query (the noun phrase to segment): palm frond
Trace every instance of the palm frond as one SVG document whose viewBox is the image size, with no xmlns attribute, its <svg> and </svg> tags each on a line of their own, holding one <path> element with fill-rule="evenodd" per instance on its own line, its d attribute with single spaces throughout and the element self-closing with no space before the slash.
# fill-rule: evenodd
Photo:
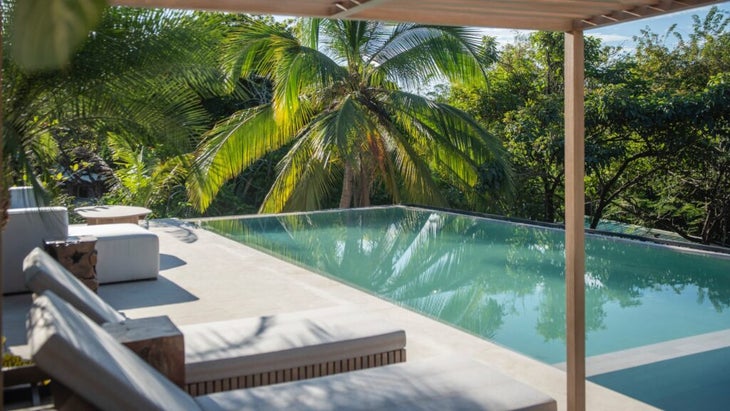
<svg viewBox="0 0 730 411">
<path fill-rule="evenodd" d="M 281 131 L 273 117 L 273 108 L 269 105 L 239 111 L 224 122 L 217 125 L 209 132 L 205 134 L 197 155 L 196 161 L 188 183 L 188 190 L 191 201 L 200 210 L 206 209 L 224 182 L 236 176 L 257 159 L 269 152 L 277 149 L 291 141 L 292 136 Z"/>
<path fill-rule="evenodd" d="M 246 77 L 253 73 L 265 76 L 273 75 L 282 53 L 295 52 L 300 48 L 299 42 L 292 33 L 275 26 L 268 25 L 261 21 L 251 21 L 230 31 L 222 42 L 221 64 L 229 78 L 234 80 L 242 77 Z"/>
<path fill-rule="evenodd" d="M 147 77 L 124 76 L 124 82 L 118 81 L 107 83 L 106 87 L 110 94 L 96 97 L 89 100 L 90 104 L 95 104 L 94 111 L 106 117 L 107 127 L 113 127 L 120 133 L 140 142 L 149 143 L 154 141 L 159 145 L 163 145 L 177 153 L 186 153 L 194 149 L 197 137 L 202 134 L 210 120 L 207 113 L 199 104 L 197 94 L 188 88 L 183 87 L 177 82 L 171 81 L 163 85 Z M 135 84 L 135 93 L 129 93 L 130 82 Z"/>
<path fill-rule="evenodd" d="M 327 24 L 327 20 L 316 18 L 307 18 L 305 19 L 299 19 L 296 27 L 297 33 L 297 37 L 301 40 L 302 44 L 309 48 L 316 49 L 320 41 L 320 29 L 322 24 Z"/>
<path fill-rule="evenodd" d="M 406 86 L 413 87 L 432 77 L 442 77 L 451 80 L 481 84 L 486 80 L 485 71 L 487 62 L 483 61 L 484 53 L 480 53 L 481 38 L 477 30 L 461 27 L 432 26 L 415 24 L 400 24 L 394 28 L 392 36 L 379 50 L 370 57 L 372 63 L 390 79 Z"/>
<path fill-rule="evenodd" d="M 288 30 L 254 21 L 231 32 L 224 41 L 222 63 L 230 78 L 245 77 L 252 74 L 261 75 L 271 78 L 274 85 L 274 100 L 275 117 L 279 125 L 289 133 L 297 133 L 305 124 L 303 120 L 310 117 L 310 107 L 305 104 L 308 95 L 314 94 L 336 82 L 347 77 L 347 72 L 324 54 L 313 48 L 303 46 L 297 38 Z M 318 27 L 315 20 L 311 27 Z"/>
<path fill-rule="evenodd" d="M 315 134 L 307 134 L 301 136 L 278 165 L 278 175 L 272 187 L 266 197 L 259 211 L 263 213 L 277 213 L 290 210 L 312 210 L 321 209 L 325 200 L 332 190 L 333 174 L 324 172 L 325 164 L 322 159 L 314 154 L 313 140 L 316 140 Z"/>
<path fill-rule="evenodd" d="M 511 184 L 511 170 L 500 141 L 489 133 L 467 114 L 446 104 L 433 102 L 423 97 L 400 91 L 390 91 L 380 94 L 380 103 L 392 114 L 394 123 L 410 137 L 408 144 L 418 147 L 431 168 L 444 172 L 460 183 L 462 191 L 474 190 L 479 180 L 480 166 L 488 161 L 498 167 L 506 178 L 505 184 L 508 188 Z"/>
<path fill-rule="evenodd" d="M 327 113 L 320 118 L 313 122 L 313 128 L 322 134 L 321 142 L 323 147 L 335 147 L 341 155 L 346 156 L 351 151 L 353 142 L 365 142 L 366 136 L 375 130 L 375 126 L 370 118 L 367 108 L 360 104 L 356 97 L 352 95 L 347 95 L 339 103 L 332 112 Z"/>
<path fill-rule="evenodd" d="M 298 141 L 281 162 L 278 167 L 279 176 L 267 196 L 261 209 L 262 212 L 278 212 L 288 210 L 313 210 L 321 207 L 333 191 L 342 159 L 352 155 L 350 146 L 360 135 L 368 133 L 372 126 L 355 99 L 348 96 L 330 112 L 326 112 L 312 119 L 302 134 L 297 137 Z"/>
<path fill-rule="evenodd" d="M 281 56 L 274 76 L 274 97 L 275 117 L 280 126 L 285 128 L 290 132 L 295 133 L 305 125 L 301 119 L 308 117 L 310 109 L 321 111 L 322 107 L 312 107 L 311 102 L 317 101 L 315 95 L 330 87 L 336 82 L 341 81 L 347 77 L 347 72 L 324 54 L 316 50 L 302 47 L 295 53 L 286 54 Z"/>
<path fill-rule="evenodd" d="M 398 110 L 411 110 L 407 107 L 402 107 L 397 110 L 374 102 L 365 103 L 377 123 L 378 134 L 384 141 L 384 145 L 393 159 L 383 164 L 386 168 L 385 172 L 381 172 L 386 181 L 393 181 L 393 176 L 398 176 L 399 184 L 403 187 L 402 196 L 404 201 L 444 206 L 448 203 L 441 195 L 433 179 L 429 165 L 423 152 L 417 150 L 413 143 L 412 132 L 408 122 L 398 121 Z"/>
</svg>

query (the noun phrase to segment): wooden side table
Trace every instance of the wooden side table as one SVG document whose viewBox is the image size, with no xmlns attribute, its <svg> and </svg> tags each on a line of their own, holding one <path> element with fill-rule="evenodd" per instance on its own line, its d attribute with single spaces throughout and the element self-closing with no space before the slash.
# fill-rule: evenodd
<svg viewBox="0 0 730 411">
<path fill-rule="evenodd" d="M 94 236 L 75 236 L 60 240 L 44 240 L 44 249 L 63 266 L 93 291 L 97 292 L 99 283 L 96 277 L 96 272 L 95 268 L 97 261 L 97 256 L 95 248 L 97 240 Z"/>
</svg>

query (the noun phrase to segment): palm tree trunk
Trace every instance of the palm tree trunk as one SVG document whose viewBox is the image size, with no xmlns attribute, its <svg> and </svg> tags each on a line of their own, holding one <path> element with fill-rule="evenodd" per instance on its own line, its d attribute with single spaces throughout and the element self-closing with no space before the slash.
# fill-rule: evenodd
<svg viewBox="0 0 730 411">
<path fill-rule="evenodd" d="M 344 173 L 343 180 L 342 192 L 340 200 L 339 208 L 350 208 L 351 204 L 351 200 L 353 195 L 353 172 L 352 167 L 350 163 L 345 163 L 345 169 Z"/>
<path fill-rule="evenodd" d="M 370 207 L 370 190 L 371 182 L 370 173 L 362 170 L 359 181 L 360 182 L 359 191 L 359 200 L 357 206 L 362 207 Z"/>
</svg>

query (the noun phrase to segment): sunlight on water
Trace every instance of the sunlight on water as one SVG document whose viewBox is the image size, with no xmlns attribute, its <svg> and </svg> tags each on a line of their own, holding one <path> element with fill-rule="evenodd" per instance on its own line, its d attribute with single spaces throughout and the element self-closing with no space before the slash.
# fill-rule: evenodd
<svg viewBox="0 0 730 411">
<path fill-rule="evenodd" d="M 555 363 L 565 360 L 564 326 L 565 304 L 563 231 L 554 229 L 414 208 L 393 207 L 258 217 L 204 222 L 203 227 L 308 268 L 546 362 Z M 686 252 L 649 244 L 589 235 L 586 239 L 586 349 L 589 356 L 725 329 L 730 326 L 730 259 Z"/>
</svg>

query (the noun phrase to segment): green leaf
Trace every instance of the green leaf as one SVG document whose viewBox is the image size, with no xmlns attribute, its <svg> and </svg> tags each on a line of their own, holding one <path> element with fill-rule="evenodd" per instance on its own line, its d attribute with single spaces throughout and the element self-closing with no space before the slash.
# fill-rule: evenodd
<svg viewBox="0 0 730 411">
<path fill-rule="evenodd" d="M 67 64 L 72 54 L 83 42 L 87 38 L 89 31 L 95 27 L 106 7 L 106 0 L 24 0 L 16 2 L 15 15 L 13 21 L 13 43 L 12 56 L 20 66 L 27 70 L 45 70 L 59 68 Z"/>
</svg>

